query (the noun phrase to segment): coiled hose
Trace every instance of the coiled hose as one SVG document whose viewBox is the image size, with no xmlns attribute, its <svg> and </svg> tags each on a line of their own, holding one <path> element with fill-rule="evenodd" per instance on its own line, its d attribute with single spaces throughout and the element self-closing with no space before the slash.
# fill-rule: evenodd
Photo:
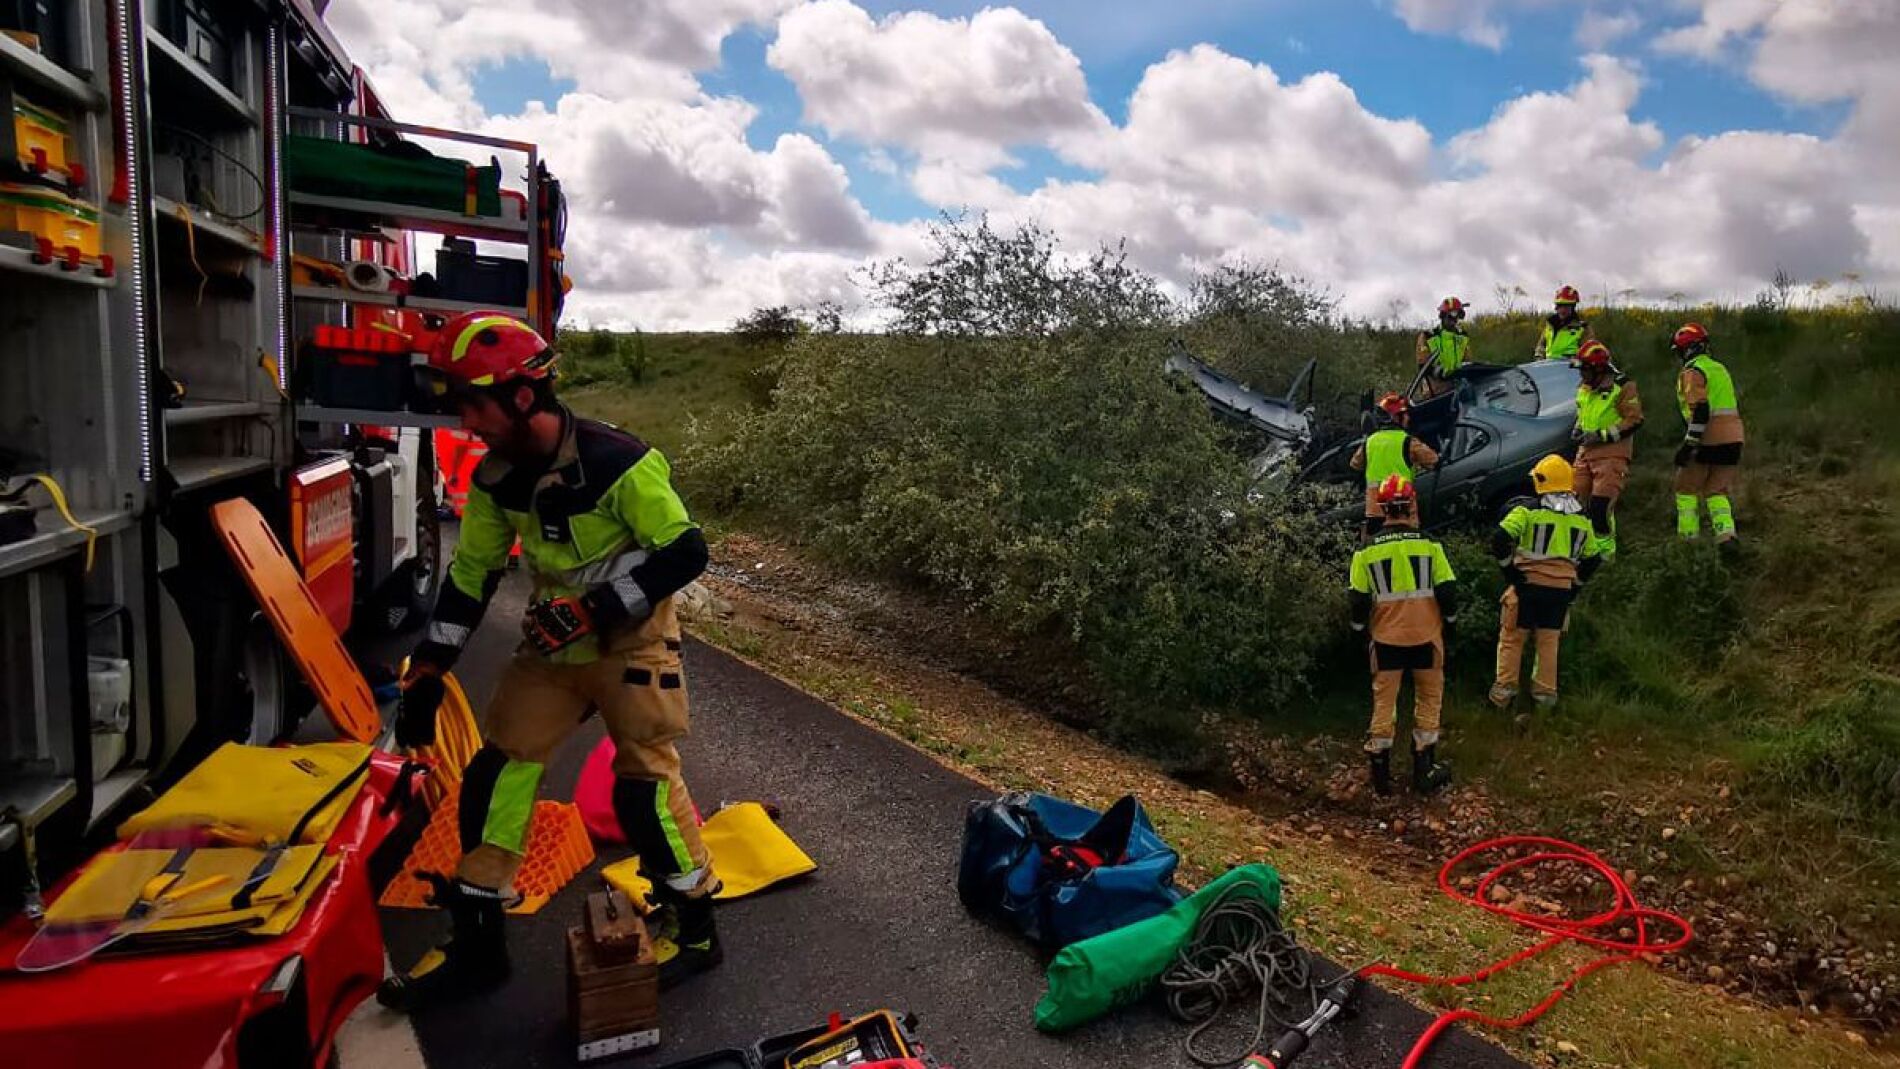
<svg viewBox="0 0 1900 1069">
<path fill-rule="evenodd" d="M 1383 976 L 1429 986 L 1462 986 L 1477 983 L 1569 942 L 1604 949 L 1605 955 L 1581 966 L 1526 1012 L 1505 1019 L 1462 1008 L 1441 1014 L 1418 1039 L 1401 1069 L 1418 1069 L 1436 1038 L 1453 1025 L 1466 1020 L 1501 1029 L 1519 1029 L 1544 1015 L 1585 977 L 1604 968 L 1650 955 L 1681 951 L 1693 938 L 1693 929 L 1682 916 L 1641 905 L 1621 874 L 1607 860 L 1582 847 L 1557 839 L 1533 836 L 1509 836 L 1480 842 L 1452 856 L 1440 870 L 1439 889 L 1450 898 L 1505 918 L 1522 927 L 1546 934 L 1547 938 L 1515 954 L 1467 975 L 1442 977 L 1412 972 L 1385 963 L 1360 970 L 1361 977 Z M 1530 913 L 1489 901 L 1489 893 L 1499 880 L 1515 872 L 1539 868 L 1571 868 L 1592 874 L 1611 892 L 1612 905 L 1601 913 L 1576 919 Z M 1468 893 L 1455 886 L 1455 872 L 1482 856 L 1501 853 L 1510 855 L 1492 865 Z M 1621 928 L 1629 928 L 1631 936 L 1620 936 Z M 1614 938 L 1599 933 L 1617 933 Z"/>
<path fill-rule="evenodd" d="M 1428 986 L 1463 986 L 1477 983 L 1571 942 L 1601 949 L 1605 954 L 1579 967 L 1527 1011 L 1512 1017 L 1497 1017 L 1462 1008 L 1443 1013 L 1419 1036 L 1401 1069 L 1419 1069 L 1435 1041 L 1453 1025 L 1466 1020 L 1501 1029 L 1520 1029 L 1544 1015 L 1589 974 L 1617 964 L 1681 950 L 1694 938 L 1690 924 L 1678 915 L 1642 905 L 1619 871 L 1596 853 L 1563 840 L 1534 836 L 1509 836 L 1479 842 L 1453 855 L 1441 868 L 1437 880 L 1443 894 L 1546 936 L 1541 941 L 1472 973 L 1443 977 L 1409 971 L 1390 964 L 1368 965 L 1329 980 L 1315 979 L 1311 957 L 1282 926 L 1277 913 L 1256 896 L 1235 894 L 1237 886 L 1209 905 L 1175 963 L 1160 979 L 1170 1012 L 1194 1026 L 1185 1043 L 1186 1054 L 1198 1065 L 1211 1068 L 1233 1066 L 1261 1047 L 1270 1026 L 1295 1030 L 1298 1018 L 1318 1010 L 1323 992 L 1349 977 L 1385 977 Z M 1510 874 L 1542 868 L 1569 868 L 1594 876 L 1610 893 L 1610 907 L 1583 918 L 1552 917 L 1489 901 L 1492 888 Z M 1210 1055 L 1203 1050 L 1202 1036 L 1225 1016 L 1227 1008 L 1258 990 L 1255 1028 L 1246 1046 L 1230 1056 Z M 1460 871 L 1486 857 L 1502 854 L 1466 892 L 1455 885 Z"/>
</svg>

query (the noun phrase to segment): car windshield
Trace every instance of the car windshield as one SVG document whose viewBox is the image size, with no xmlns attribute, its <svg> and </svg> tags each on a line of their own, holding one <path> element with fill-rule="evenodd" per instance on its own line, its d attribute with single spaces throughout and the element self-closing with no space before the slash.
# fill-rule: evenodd
<svg viewBox="0 0 1900 1069">
<path fill-rule="evenodd" d="M 1473 383 L 1474 401 L 1480 407 L 1521 416 L 1534 417 L 1540 412 L 1540 401 L 1537 387 L 1532 377 L 1520 369 L 1507 368 Z"/>
</svg>

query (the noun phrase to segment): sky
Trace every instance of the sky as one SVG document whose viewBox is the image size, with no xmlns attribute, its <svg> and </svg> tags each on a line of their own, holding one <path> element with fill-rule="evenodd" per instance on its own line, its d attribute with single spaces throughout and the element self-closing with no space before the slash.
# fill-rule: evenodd
<svg viewBox="0 0 1900 1069">
<path fill-rule="evenodd" d="M 866 265 L 926 254 L 926 226 L 945 213 L 982 212 L 1001 225 L 1035 221 L 1077 254 L 1114 243 L 1173 290 L 1220 262 L 1270 263 L 1322 286 L 1354 317 L 1423 319 L 1443 295 L 1460 295 L 1482 315 L 1519 288 L 1540 304 L 1563 283 L 1598 301 L 1748 300 L 1781 271 L 1832 291 L 1900 292 L 1900 0 L 1070 0 L 1009 6 L 948 0 L 333 0 L 326 18 L 399 119 L 535 141 L 570 196 L 568 323 L 659 330 L 724 328 L 755 307 L 833 302 L 859 310 Z"/>
</svg>

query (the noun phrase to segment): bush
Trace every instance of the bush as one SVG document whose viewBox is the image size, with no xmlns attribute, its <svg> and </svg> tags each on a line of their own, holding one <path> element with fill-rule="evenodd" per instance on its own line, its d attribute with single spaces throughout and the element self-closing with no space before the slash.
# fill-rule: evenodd
<svg viewBox="0 0 1900 1069">
<path fill-rule="evenodd" d="M 809 326 L 788 306 L 774 306 L 757 309 L 735 321 L 732 332 L 744 340 L 756 344 L 783 344 L 810 330 Z"/>
<path fill-rule="evenodd" d="M 1813 710 L 1801 726 L 1760 745 L 1749 778 L 1753 785 L 1773 792 L 1828 799 L 1843 813 L 1855 816 L 1900 816 L 1900 691 L 1890 684 L 1870 681 Z"/>
<path fill-rule="evenodd" d="M 1271 267 L 1242 263 L 1219 265 L 1192 280 L 1181 335 L 1195 355 L 1271 396 L 1284 396 L 1308 360 L 1318 360 L 1310 390 L 1322 428 L 1336 435 L 1356 432 L 1361 399 L 1369 389 L 1401 390 L 1410 383 L 1410 373 L 1380 364 L 1380 350 L 1370 334 L 1344 323 L 1336 313 L 1336 300 L 1301 279 Z"/>
<path fill-rule="evenodd" d="M 1065 265 L 1039 230 L 997 234 L 985 224 L 948 222 L 938 229 L 936 256 L 923 268 L 884 267 L 882 286 L 903 330 L 886 336 L 807 334 L 787 350 L 771 408 L 753 414 L 727 444 L 692 458 L 729 504 L 755 509 L 855 566 L 967 596 L 974 607 L 1017 631 L 1056 634 L 1075 644 L 1122 707 L 1117 729 L 1158 742 L 1189 726 L 1201 706 L 1269 708 L 1296 696 L 1330 623 L 1340 618 L 1343 567 L 1329 553 L 1336 538 L 1281 501 L 1249 500 L 1244 461 L 1224 446 L 1199 397 L 1179 391 L 1162 372 L 1166 331 L 1157 289 L 1111 250 Z"/>
</svg>

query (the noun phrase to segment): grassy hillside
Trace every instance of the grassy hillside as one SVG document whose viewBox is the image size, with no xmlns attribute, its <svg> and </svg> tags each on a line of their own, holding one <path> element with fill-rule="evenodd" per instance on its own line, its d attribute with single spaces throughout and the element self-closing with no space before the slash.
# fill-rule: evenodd
<svg viewBox="0 0 1900 1069">
<path fill-rule="evenodd" d="M 1803 932 L 1822 947 L 1843 936 L 1857 946 L 1890 948 L 1900 929 L 1900 576 L 1900 318 L 1892 312 L 1702 310 L 1594 313 L 1596 330 L 1641 388 L 1647 420 L 1619 515 L 1622 554 L 1581 597 L 1565 647 L 1562 708 L 1524 733 L 1482 702 L 1495 638 L 1496 573 L 1470 535 L 1456 554 L 1479 599 L 1454 644 L 1448 751 L 1464 770 L 1525 811 L 1525 824 L 1604 839 L 1621 836 L 1694 906 L 1713 892 L 1754 925 Z M 1671 456 L 1682 432 L 1667 338 L 1686 317 L 1704 322 L 1736 379 L 1748 438 L 1736 506 L 1743 551 L 1731 557 L 1675 539 Z M 1336 686 L 1302 716 L 1304 731 L 1350 734 L 1363 716 L 1355 651 L 1341 649 Z M 1527 355 L 1540 325 L 1535 317 L 1480 319 L 1471 329 L 1480 359 L 1513 363 Z M 1783 945 L 1760 963 L 1814 990 L 1831 987 L 1812 957 Z M 1410 375 L 1411 335 L 1384 334 L 1381 367 L 1395 384 Z"/>
<path fill-rule="evenodd" d="M 716 438 L 736 412 L 768 400 L 772 382 L 770 364 L 780 351 L 778 345 L 749 342 L 724 333 L 657 334 L 563 336 L 562 365 L 564 396 L 580 413 L 617 424 L 652 443 L 676 461 L 690 433 Z"/>
<path fill-rule="evenodd" d="M 1453 551 L 1472 604 L 1453 642 L 1445 756 L 1498 797 L 1508 825 L 1596 842 L 1661 881 L 1647 893 L 1702 915 L 1725 914 L 1720 955 L 1805 996 L 1867 1019 L 1891 1019 L 1894 983 L 1872 1003 L 1863 977 L 1896 971 L 1892 943 L 1900 940 L 1900 486 L 1900 314 L 1878 311 L 1697 310 L 1592 313 L 1598 332 L 1642 389 L 1648 418 L 1619 516 L 1622 553 L 1580 600 L 1565 647 L 1563 706 L 1523 730 L 1482 702 L 1490 671 L 1499 581 L 1476 532 L 1454 537 Z M 722 440 L 736 417 L 768 402 L 774 346 L 750 346 L 723 335 L 651 335 L 641 382 L 618 351 L 568 361 L 585 385 L 571 394 L 580 410 L 621 423 L 676 455 L 688 438 Z M 1744 544 L 1734 556 L 1675 540 L 1670 457 L 1681 434 L 1667 336 L 1690 315 L 1708 325 L 1737 382 L 1748 436 L 1736 509 Z M 1365 720 L 1364 659 L 1341 623 L 1308 683 L 1309 701 L 1237 702 L 1218 710 L 1274 731 L 1337 740 L 1319 759 L 1350 762 Z M 1381 381 L 1321 384 L 1338 395 L 1405 384 L 1413 368 L 1410 332 L 1352 331 L 1322 374 Z M 1472 326 L 1477 357 L 1499 363 L 1524 359 L 1540 326 L 1536 317 L 1478 319 Z M 982 459 L 1010 455 L 976 439 L 947 466 L 913 484 L 941 489 Z M 906 378 L 880 398 L 897 426 L 931 411 Z M 1158 604 L 1152 611 L 1220 621 L 1221 606 Z M 1844 941 L 1860 979 L 1844 981 L 1835 941 Z M 1192 724 L 1203 710 L 1184 708 L 1156 724 Z M 994 492 L 1021 493 L 995 471 Z M 718 499 L 709 493 L 692 498 L 702 514 Z M 683 480 L 695 490 L 690 453 Z"/>
</svg>

